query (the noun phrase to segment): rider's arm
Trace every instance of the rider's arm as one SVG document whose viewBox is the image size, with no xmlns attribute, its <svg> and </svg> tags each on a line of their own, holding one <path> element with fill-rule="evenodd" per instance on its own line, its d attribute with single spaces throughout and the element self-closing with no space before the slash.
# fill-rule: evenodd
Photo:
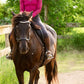
<svg viewBox="0 0 84 84">
<path fill-rule="evenodd" d="M 20 0 L 20 12 L 24 12 L 24 0 Z"/>
<path fill-rule="evenodd" d="M 42 0 L 38 0 L 37 10 L 33 12 L 33 17 L 34 17 L 40 13 L 41 12 L 42 4 Z"/>
</svg>

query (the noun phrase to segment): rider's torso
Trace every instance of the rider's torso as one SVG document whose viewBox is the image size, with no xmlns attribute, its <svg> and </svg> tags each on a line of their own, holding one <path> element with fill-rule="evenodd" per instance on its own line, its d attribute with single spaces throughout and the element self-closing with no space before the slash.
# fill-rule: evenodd
<svg viewBox="0 0 84 84">
<path fill-rule="evenodd" d="M 33 11 L 37 10 L 38 2 L 38 0 L 22 0 L 24 1 L 25 11 Z"/>
</svg>

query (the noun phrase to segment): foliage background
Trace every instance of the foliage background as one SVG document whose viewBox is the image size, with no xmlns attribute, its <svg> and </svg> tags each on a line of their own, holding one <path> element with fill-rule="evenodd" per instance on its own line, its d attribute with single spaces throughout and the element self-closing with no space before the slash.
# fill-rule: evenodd
<svg viewBox="0 0 84 84">
<path fill-rule="evenodd" d="M 47 23 L 53 27 L 57 32 L 58 30 L 58 34 L 63 34 L 63 30 L 62 32 L 61 30 L 65 29 L 66 25 L 66 23 L 73 23 L 71 22 L 76 23 L 81 23 L 80 27 L 81 26 L 84 26 L 84 19 L 83 21 L 84 17 L 84 4 L 83 6 L 84 0 L 43 0 L 43 6 L 40 16 L 43 22 L 45 22 L 44 20 L 44 6 L 45 4 L 48 8 L 48 15 L 47 13 L 48 20 L 46 22 Z M 11 20 L 12 17 L 11 12 L 12 11 L 16 12 L 14 13 L 19 13 L 20 8 L 18 7 L 20 7 L 19 4 L 19 0 L 7 0 L 6 4 L 0 4 L 0 24 L 9 24 Z"/>
</svg>

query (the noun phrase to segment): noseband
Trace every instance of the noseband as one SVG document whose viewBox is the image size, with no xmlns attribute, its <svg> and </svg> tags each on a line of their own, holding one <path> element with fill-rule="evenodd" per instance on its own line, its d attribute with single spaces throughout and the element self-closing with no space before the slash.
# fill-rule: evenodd
<svg viewBox="0 0 84 84">
<path fill-rule="evenodd" d="M 30 38 L 21 38 L 17 39 L 19 38 L 15 39 L 18 41 L 25 40 L 29 42 Z M 29 21 L 20 21 L 21 24 L 25 24 L 26 23 L 31 24 L 31 22 Z"/>
<path fill-rule="evenodd" d="M 15 40 L 20 41 L 25 40 L 29 42 L 30 39 L 28 38 L 22 38 L 18 39 L 18 38 Z"/>
</svg>

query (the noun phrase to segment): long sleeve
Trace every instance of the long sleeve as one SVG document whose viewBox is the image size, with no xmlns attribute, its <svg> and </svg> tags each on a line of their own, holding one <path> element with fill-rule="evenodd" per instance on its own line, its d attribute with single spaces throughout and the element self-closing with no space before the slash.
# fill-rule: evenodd
<svg viewBox="0 0 84 84">
<path fill-rule="evenodd" d="M 42 4 L 42 0 L 38 0 L 37 10 L 33 12 L 33 17 L 34 17 L 40 13 L 41 12 Z"/>
<path fill-rule="evenodd" d="M 25 11 L 24 6 L 25 8 L 24 4 L 24 1 L 22 0 L 20 0 L 20 12 L 21 12 Z"/>
</svg>

